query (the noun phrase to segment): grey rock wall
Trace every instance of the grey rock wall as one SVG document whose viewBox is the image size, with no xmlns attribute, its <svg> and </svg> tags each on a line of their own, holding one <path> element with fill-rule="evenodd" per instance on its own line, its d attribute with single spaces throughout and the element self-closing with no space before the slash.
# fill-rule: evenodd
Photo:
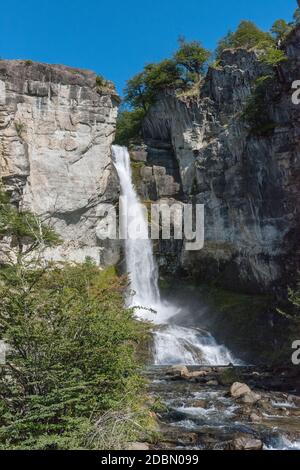
<svg viewBox="0 0 300 470">
<path fill-rule="evenodd" d="M 52 259 L 82 261 L 89 255 L 99 264 L 112 264 L 118 259 L 118 248 L 117 244 L 100 241 L 97 235 L 97 226 L 99 222 L 99 209 L 102 203 L 113 203 L 118 199 L 119 185 L 112 163 L 111 154 L 111 144 L 114 138 L 119 99 L 112 87 L 100 90 L 96 83 L 96 75 L 92 72 L 62 66 L 20 61 L 10 61 L 0 60 L 0 176 L 17 204 L 23 208 L 28 208 L 47 220 L 51 219 L 51 223 L 64 240 L 61 247 L 47 252 L 46 256 Z"/>
<path fill-rule="evenodd" d="M 172 93 L 161 95 L 150 111 L 144 123 L 145 142 L 153 140 L 171 144 L 179 166 L 184 199 L 205 204 L 205 248 L 197 253 L 180 251 L 180 256 L 174 257 L 178 264 L 169 266 L 170 271 L 183 270 L 205 281 L 218 281 L 226 287 L 252 292 L 276 292 L 281 286 L 294 281 L 299 263 L 300 151 L 300 107 L 292 103 L 292 82 L 300 79 L 300 28 L 298 27 L 289 38 L 287 48 L 288 60 L 280 65 L 266 92 L 265 119 L 273 125 L 268 131 L 255 133 L 243 116 L 246 103 L 253 90 L 256 78 L 270 72 L 261 63 L 256 52 L 242 49 L 225 51 L 219 66 L 209 69 L 198 98 L 177 97 Z M 163 258 L 161 264 L 165 265 Z"/>
</svg>

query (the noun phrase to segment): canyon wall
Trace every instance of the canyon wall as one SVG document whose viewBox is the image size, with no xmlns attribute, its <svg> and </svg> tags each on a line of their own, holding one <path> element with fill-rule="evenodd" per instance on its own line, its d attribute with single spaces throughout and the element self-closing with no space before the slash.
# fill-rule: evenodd
<svg viewBox="0 0 300 470">
<path fill-rule="evenodd" d="M 108 81 L 104 86 L 100 86 L 96 76 L 93 72 L 57 65 L 50 65 L 28 61 L 12 61 L 0 60 L 0 176 L 15 203 L 21 208 L 31 210 L 40 215 L 45 222 L 49 221 L 64 241 L 61 246 L 46 253 L 49 259 L 82 261 L 88 256 L 92 258 L 99 264 L 114 264 L 118 258 L 118 243 L 103 241 L 97 235 L 100 216 L 99 210 L 102 203 L 113 203 L 118 199 L 119 187 L 118 181 L 111 159 L 111 144 L 114 138 L 119 99 L 112 85 Z"/>
<path fill-rule="evenodd" d="M 185 272 L 205 281 L 218 281 L 222 286 L 250 292 L 275 292 L 288 282 L 294 283 L 299 261 L 299 217 L 300 183 L 299 173 L 300 159 L 300 106 L 292 103 L 292 82 L 300 78 L 300 26 L 289 37 L 286 49 L 287 59 L 274 69 L 262 64 L 257 52 L 241 49 L 224 51 L 220 63 L 210 67 L 201 87 L 199 96 L 180 95 L 171 92 L 160 95 L 148 114 L 143 126 L 144 141 L 151 153 L 156 147 L 158 156 L 162 148 L 169 148 L 169 157 L 178 164 L 183 200 L 205 205 L 205 248 L 198 252 L 187 252 L 178 243 L 162 244 L 158 254 L 163 270 L 171 272 Z M 243 113 L 259 77 L 267 77 L 270 73 L 274 76 L 265 82 L 264 103 L 255 103 L 256 109 L 263 113 L 263 124 L 255 129 L 249 123 Z M 164 255 L 169 249 L 168 258 Z"/>
</svg>

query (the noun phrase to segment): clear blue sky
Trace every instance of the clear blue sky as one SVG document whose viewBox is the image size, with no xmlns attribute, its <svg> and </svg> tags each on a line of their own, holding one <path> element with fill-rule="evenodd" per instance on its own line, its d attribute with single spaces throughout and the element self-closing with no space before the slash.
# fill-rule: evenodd
<svg viewBox="0 0 300 470">
<path fill-rule="evenodd" d="M 213 49 L 218 41 L 229 29 L 234 30 L 241 19 L 249 19 L 255 21 L 261 28 L 268 29 L 276 19 L 283 18 L 290 21 L 297 6 L 297 0 L 133 0 L 15 0 L 1 2 L 0 27 L 0 57 L 11 59 L 28 59 L 50 63 L 60 63 L 72 66 L 91 69 L 114 81 L 120 93 L 127 79 L 137 72 L 147 63 L 160 60 L 171 55 L 176 48 L 178 35 L 183 35 L 188 39 L 200 39 L 207 48 Z"/>
</svg>

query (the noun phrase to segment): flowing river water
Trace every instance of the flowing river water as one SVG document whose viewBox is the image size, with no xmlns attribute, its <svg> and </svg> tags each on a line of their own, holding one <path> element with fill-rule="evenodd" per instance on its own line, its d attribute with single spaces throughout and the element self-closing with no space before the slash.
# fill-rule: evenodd
<svg viewBox="0 0 300 470">
<path fill-rule="evenodd" d="M 165 442 L 162 437 L 161 448 L 179 447 L 188 448 L 222 449 L 232 446 L 262 446 L 266 449 L 300 449 L 300 400 L 292 397 L 293 385 L 284 387 L 285 380 L 280 386 L 280 391 L 264 392 L 257 403 L 240 403 L 229 396 L 227 379 L 228 373 L 237 378 L 242 377 L 248 383 L 265 388 L 266 373 L 248 368 L 232 354 L 226 346 L 218 344 L 212 334 L 198 327 L 183 327 L 178 320 L 186 313 L 175 304 L 162 300 L 158 285 L 158 271 L 153 253 L 152 241 L 148 237 L 148 220 L 133 185 L 129 153 L 126 147 L 113 146 L 113 159 L 119 178 L 124 205 L 120 215 L 123 227 L 127 227 L 124 243 L 125 247 L 126 268 L 130 281 L 130 291 L 127 298 L 127 307 L 134 307 L 138 318 L 153 322 L 153 338 L 154 342 L 153 363 L 146 372 L 151 380 L 150 391 L 155 401 L 159 401 L 164 409 L 160 414 Z M 196 366 L 204 375 L 193 377 L 169 372 L 171 366 L 180 364 L 190 367 L 190 373 Z M 131 228 L 135 229 L 132 237 Z M 139 236 L 135 237 L 138 229 Z M 238 444 L 231 444 L 237 440 Z"/>
</svg>

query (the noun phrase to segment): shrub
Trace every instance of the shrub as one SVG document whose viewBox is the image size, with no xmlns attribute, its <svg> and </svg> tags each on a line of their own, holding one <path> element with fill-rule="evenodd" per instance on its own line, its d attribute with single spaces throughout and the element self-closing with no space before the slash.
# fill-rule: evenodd
<svg viewBox="0 0 300 470">
<path fill-rule="evenodd" d="M 8 196 L 0 190 L 0 238 L 9 237 L 16 240 L 19 255 L 0 268 L 0 337 L 9 347 L 6 356 L 6 363 L 0 368 L 0 449 L 62 449 L 95 448 L 106 444 L 96 438 L 103 415 L 108 412 L 122 416 L 122 426 L 115 427 L 121 434 L 115 438 L 115 446 L 125 446 L 126 439 L 135 439 L 141 431 L 141 424 L 149 418 L 141 404 L 141 394 L 143 382 L 139 374 L 140 361 L 136 352 L 142 341 L 147 338 L 147 326 L 134 319 L 134 311 L 124 308 L 123 293 L 127 285 L 127 279 L 118 277 L 114 268 L 102 270 L 88 260 L 83 265 L 69 265 L 53 266 L 40 261 L 38 247 L 57 243 L 57 238 L 51 230 L 43 226 L 33 214 L 20 212 L 10 204 Z M 30 264 L 23 263 L 29 251 L 23 247 L 30 246 Z"/>
<path fill-rule="evenodd" d="M 274 48 L 275 47 L 269 47 L 261 54 L 260 61 L 266 65 L 271 66 L 273 67 L 286 60 L 287 60 L 287 58 L 285 54 L 282 50 Z"/>
<path fill-rule="evenodd" d="M 103 76 L 99 75 L 96 78 L 96 86 L 98 90 L 99 93 L 108 92 L 116 94 L 115 86 L 114 86 L 113 82 L 110 81 L 105 79 Z"/>
<path fill-rule="evenodd" d="M 134 320 L 132 311 L 124 309 L 122 293 L 125 285 L 123 279 L 118 279 L 113 270 L 102 271 L 89 263 L 83 265 L 23 272 L 21 276 L 12 268 L 1 273 L 0 302 L 0 334 L 10 346 L 5 367 L 2 368 L 0 387 L 1 418 L 0 441 L 3 447 L 39 447 L 46 437 L 48 446 L 68 448 L 84 446 L 84 440 L 104 411 L 124 408 L 134 401 L 141 384 L 135 350 L 144 332 L 143 324 Z"/>
<path fill-rule="evenodd" d="M 265 135 L 273 132 L 276 126 L 275 122 L 271 121 L 267 113 L 268 99 L 267 93 L 270 85 L 272 83 L 273 75 L 267 75 L 263 76 L 256 80 L 254 90 L 252 94 L 249 98 L 245 106 L 243 114 L 243 118 L 248 122 L 251 127 L 251 132 L 252 132 L 258 135 Z"/>
<path fill-rule="evenodd" d="M 145 113 L 143 109 L 136 109 L 131 111 L 127 110 L 120 111 L 118 116 L 116 130 L 115 143 L 119 145 L 130 146 L 131 141 L 138 142 L 141 138 L 142 123 Z"/>
<path fill-rule="evenodd" d="M 21 137 L 23 132 L 25 131 L 25 124 L 21 122 L 15 122 L 15 128 L 17 133 L 19 137 Z"/>
<path fill-rule="evenodd" d="M 275 42 L 271 35 L 267 32 L 265 32 L 258 28 L 253 22 L 243 20 L 239 25 L 236 32 L 230 32 L 221 40 L 219 42 L 217 50 L 217 57 L 219 58 L 224 49 L 231 48 L 235 48 L 242 47 L 248 49 L 256 48 L 259 49 L 264 49 L 268 47 L 274 46 Z"/>
</svg>

